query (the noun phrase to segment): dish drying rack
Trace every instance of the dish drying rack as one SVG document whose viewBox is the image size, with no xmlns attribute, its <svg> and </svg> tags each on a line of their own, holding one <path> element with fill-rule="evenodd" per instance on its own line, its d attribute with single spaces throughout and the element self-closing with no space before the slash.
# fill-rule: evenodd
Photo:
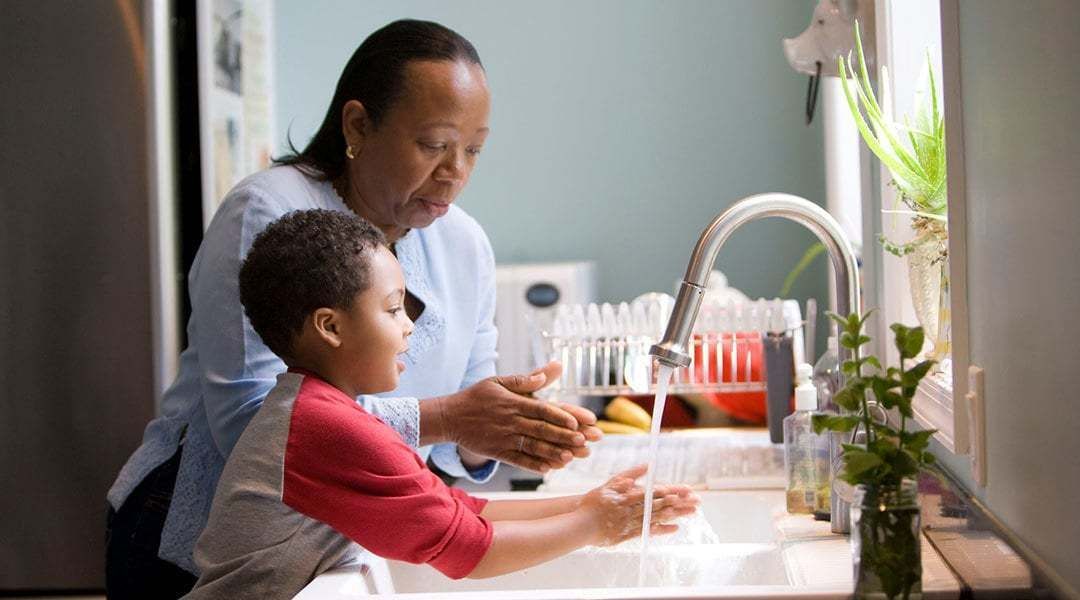
<svg viewBox="0 0 1080 600">
<path fill-rule="evenodd" d="M 650 347 L 662 338 L 675 301 L 666 294 L 648 294 L 630 303 L 559 305 L 549 330 L 540 331 L 534 337 L 533 353 L 541 364 L 555 359 L 563 364 L 563 373 L 559 380 L 544 390 L 547 395 L 596 396 L 654 393 L 659 370 L 649 354 Z M 776 299 L 741 302 L 712 300 L 707 297 L 702 302 L 692 335 L 691 363 L 688 367 L 675 369 L 668 389 L 671 393 L 686 394 L 736 392 L 766 392 L 766 383 L 762 335 L 792 336 L 793 363 L 803 362 L 803 322 L 798 301 Z"/>
</svg>

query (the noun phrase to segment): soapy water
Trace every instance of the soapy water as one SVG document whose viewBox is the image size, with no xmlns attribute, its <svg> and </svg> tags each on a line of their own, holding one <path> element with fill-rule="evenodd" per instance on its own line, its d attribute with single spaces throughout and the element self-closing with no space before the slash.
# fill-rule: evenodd
<svg viewBox="0 0 1080 600">
<path fill-rule="evenodd" d="M 648 557 L 655 477 L 661 423 L 667 396 L 667 392 L 673 369 L 669 366 L 660 364 L 658 373 L 657 388 L 653 406 L 648 457 L 648 468 L 645 483 L 644 509 L 641 539 L 641 550 L 638 579 L 638 586 L 642 587 L 646 584 L 648 572 Z"/>
<path fill-rule="evenodd" d="M 591 547 L 583 552 L 587 555 L 605 556 L 604 572 L 598 585 L 605 587 L 630 585 L 636 576 L 637 587 L 667 585 L 698 585 L 710 583 L 718 562 L 741 562 L 742 557 L 730 557 L 719 554 L 723 549 L 720 538 L 699 507 L 695 512 L 672 521 L 679 529 L 673 533 L 655 537 L 648 542 L 651 551 L 646 561 L 643 537 L 635 537 L 614 546 L 604 547 Z M 622 560 L 636 555 L 638 560 Z"/>
</svg>

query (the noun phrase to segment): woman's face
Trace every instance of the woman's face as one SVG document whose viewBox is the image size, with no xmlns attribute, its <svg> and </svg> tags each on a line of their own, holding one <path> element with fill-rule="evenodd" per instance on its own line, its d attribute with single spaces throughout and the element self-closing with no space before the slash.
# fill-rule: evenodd
<svg viewBox="0 0 1080 600">
<path fill-rule="evenodd" d="M 406 65 L 406 79 L 402 96 L 392 103 L 377 126 L 372 124 L 359 101 L 348 102 L 342 112 L 346 143 L 352 145 L 355 158 L 347 161 L 346 202 L 356 211 L 382 229 L 391 241 L 403 235 L 407 229 L 425 227 L 448 212 L 450 205 L 467 183 L 489 130 L 490 95 L 482 68 L 478 65 L 446 61 L 414 61 Z"/>
</svg>

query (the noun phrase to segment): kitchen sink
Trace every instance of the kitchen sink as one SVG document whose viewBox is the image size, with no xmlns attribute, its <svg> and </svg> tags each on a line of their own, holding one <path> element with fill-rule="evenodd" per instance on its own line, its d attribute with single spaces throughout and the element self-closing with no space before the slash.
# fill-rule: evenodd
<svg viewBox="0 0 1080 600">
<path fill-rule="evenodd" d="M 780 490 L 701 492 L 701 513 L 683 522 L 684 530 L 670 536 L 654 537 L 650 547 L 646 585 L 678 588 L 748 586 L 787 587 L 789 583 L 780 546 L 775 538 L 774 520 L 784 509 L 784 493 Z M 475 598 L 478 593 L 489 592 L 495 597 L 506 597 L 504 592 L 520 592 L 536 598 L 575 597 L 588 590 L 603 591 L 608 598 L 616 588 L 630 592 L 638 583 L 640 541 L 632 540 L 612 548 L 585 548 L 537 566 L 494 578 L 451 580 L 432 567 L 389 560 L 363 568 L 356 566 L 336 569 L 323 575 L 305 589 L 297 598 L 355 597 L 378 593 L 420 598 L 434 593 L 442 597 Z M 491 499 L 507 498 L 524 499 L 551 495 L 537 492 L 484 494 Z M 711 532 L 701 530 L 707 524 L 713 528 Z"/>
</svg>

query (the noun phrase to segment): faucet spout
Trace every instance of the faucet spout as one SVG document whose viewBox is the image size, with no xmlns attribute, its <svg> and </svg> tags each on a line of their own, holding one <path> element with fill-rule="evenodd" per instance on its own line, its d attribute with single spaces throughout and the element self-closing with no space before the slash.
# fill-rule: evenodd
<svg viewBox="0 0 1080 600">
<path fill-rule="evenodd" d="M 686 367 L 692 362 L 688 344 L 712 268 L 720 249 L 734 231 L 746 223 L 766 217 L 783 217 L 804 225 L 824 244 L 836 275 L 835 312 L 845 316 L 853 312 L 860 312 L 860 298 L 857 261 L 851 244 L 837 221 L 826 211 L 810 201 L 793 195 L 780 193 L 766 193 L 745 198 L 737 202 L 715 218 L 702 233 L 693 251 L 663 339 L 650 349 L 650 354 L 663 364 L 673 367 Z M 840 347 L 841 362 L 850 358 L 848 349 Z"/>
</svg>

